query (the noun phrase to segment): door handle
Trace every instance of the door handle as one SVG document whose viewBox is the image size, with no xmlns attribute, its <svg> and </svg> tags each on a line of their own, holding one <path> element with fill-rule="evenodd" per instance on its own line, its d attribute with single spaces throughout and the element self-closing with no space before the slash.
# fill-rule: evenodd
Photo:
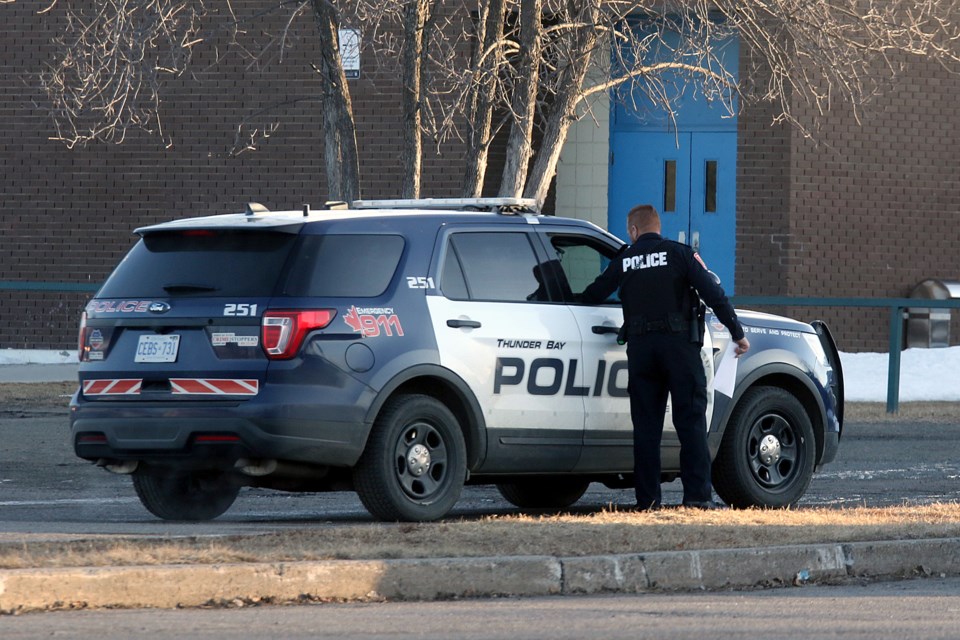
<svg viewBox="0 0 960 640">
<path fill-rule="evenodd" d="M 692 243 L 692 247 L 695 252 L 700 252 L 700 235 L 699 231 L 695 231 L 697 232 L 693 232 L 692 237 L 693 242 Z"/>
<path fill-rule="evenodd" d="M 678 234 L 678 242 L 682 244 L 686 244 L 686 233 L 683 231 L 679 231 Z"/>
<path fill-rule="evenodd" d="M 592 332 L 599 335 L 606 334 L 618 334 L 619 328 L 607 325 L 602 325 L 598 326 L 592 326 Z"/>
<path fill-rule="evenodd" d="M 453 319 L 448 319 L 446 322 L 447 326 L 453 328 L 480 328 L 482 324 L 478 321 L 471 320 Z"/>
</svg>

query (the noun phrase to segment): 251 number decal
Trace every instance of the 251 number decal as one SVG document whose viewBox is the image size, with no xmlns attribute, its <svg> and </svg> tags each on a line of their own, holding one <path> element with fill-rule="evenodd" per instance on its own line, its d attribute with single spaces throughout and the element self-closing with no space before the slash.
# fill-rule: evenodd
<svg viewBox="0 0 960 640">
<path fill-rule="evenodd" d="M 242 303 L 238 304 L 225 304 L 223 314 L 225 316 L 236 316 L 243 317 L 256 316 L 258 305 L 256 304 L 245 304 Z"/>
<path fill-rule="evenodd" d="M 431 289 L 435 288 L 433 277 L 421 277 L 409 276 L 407 279 L 408 288 L 415 289 Z"/>
</svg>

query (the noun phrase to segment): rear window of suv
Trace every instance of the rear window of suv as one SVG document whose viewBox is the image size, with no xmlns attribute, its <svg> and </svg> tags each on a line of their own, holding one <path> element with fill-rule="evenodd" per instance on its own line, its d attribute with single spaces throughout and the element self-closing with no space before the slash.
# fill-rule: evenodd
<svg viewBox="0 0 960 640">
<path fill-rule="evenodd" d="M 273 294 L 278 276 L 298 238 L 297 234 L 196 229 L 148 234 L 135 245 L 102 287 L 98 297 L 105 298 L 197 296 L 266 297 Z"/>
</svg>

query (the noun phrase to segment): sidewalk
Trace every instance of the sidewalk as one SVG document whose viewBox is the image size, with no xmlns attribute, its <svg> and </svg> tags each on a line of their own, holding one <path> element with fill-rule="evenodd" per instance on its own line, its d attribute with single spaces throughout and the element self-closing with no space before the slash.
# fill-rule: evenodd
<svg viewBox="0 0 960 640">
<path fill-rule="evenodd" d="M 77 381 L 79 364 L 76 351 L 55 350 L 0 349 L 0 383 L 23 383 Z"/>
<path fill-rule="evenodd" d="M 337 560 L 313 562 L 138 566 L 91 568 L 0 570 L 0 614 L 39 610 L 90 608 L 162 608 L 338 600 L 427 600 L 466 597 L 566 595 L 776 587 L 851 579 L 955 575 L 960 571 L 960 538 L 805 545 L 781 547 L 669 552 L 583 557 L 527 556 L 375 560 Z"/>
<path fill-rule="evenodd" d="M 0 383 L 31 383 L 54 382 L 74 382 L 78 380 L 78 364 L 30 364 L 4 365 L 0 364 Z"/>
</svg>

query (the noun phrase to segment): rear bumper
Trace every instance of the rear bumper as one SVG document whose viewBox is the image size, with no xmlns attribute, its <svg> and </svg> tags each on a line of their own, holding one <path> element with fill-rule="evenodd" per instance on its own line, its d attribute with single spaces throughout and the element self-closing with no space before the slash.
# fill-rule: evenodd
<svg viewBox="0 0 960 640">
<path fill-rule="evenodd" d="M 85 459 L 135 460 L 157 462 L 215 461 L 230 462 L 243 457 L 297 461 L 332 466 L 349 467 L 355 464 L 363 450 L 370 428 L 358 406 L 305 405 L 272 401 L 262 397 L 240 403 L 208 402 L 88 402 L 76 397 L 71 404 L 71 432 L 75 455 Z"/>
</svg>

